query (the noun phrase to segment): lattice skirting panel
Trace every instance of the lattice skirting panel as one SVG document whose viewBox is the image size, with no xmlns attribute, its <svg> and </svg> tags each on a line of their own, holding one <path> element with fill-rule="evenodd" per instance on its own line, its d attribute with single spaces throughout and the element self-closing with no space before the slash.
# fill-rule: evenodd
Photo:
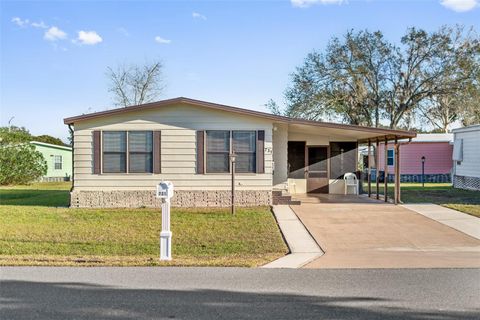
<svg viewBox="0 0 480 320">
<path fill-rule="evenodd" d="M 471 190 L 475 190 L 480 191 L 480 179 L 479 177 L 475 177 L 463 176 L 455 175 L 453 179 L 453 186 L 456 188 Z"/>
</svg>

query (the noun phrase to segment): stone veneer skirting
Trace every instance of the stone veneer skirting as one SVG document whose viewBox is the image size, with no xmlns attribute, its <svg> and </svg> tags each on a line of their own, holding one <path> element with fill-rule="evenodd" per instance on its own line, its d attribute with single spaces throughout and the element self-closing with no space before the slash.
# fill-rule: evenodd
<svg viewBox="0 0 480 320">
<path fill-rule="evenodd" d="M 456 188 L 472 190 L 479 190 L 480 192 L 480 178 L 478 177 L 474 177 L 464 176 L 454 175 L 453 180 L 453 186 Z"/>
<path fill-rule="evenodd" d="M 154 191 L 146 191 L 75 191 L 71 192 L 71 207 L 82 208 L 129 208 L 150 207 L 161 208 L 161 200 L 156 198 Z M 172 200 L 172 207 L 227 207 L 231 206 L 231 192 L 227 190 L 203 191 L 181 191 L 176 191 Z M 235 191 L 235 203 L 239 206 L 253 206 L 270 205 L 272 202 L 272 191 L 253 191 Z"/>
</svg>

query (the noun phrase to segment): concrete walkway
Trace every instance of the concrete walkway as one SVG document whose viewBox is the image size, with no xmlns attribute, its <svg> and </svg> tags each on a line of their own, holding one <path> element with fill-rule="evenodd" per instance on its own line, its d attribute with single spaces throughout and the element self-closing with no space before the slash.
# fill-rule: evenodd
<svg viewBox="0 0 480 320">
<path fill-rule="evenodd" d="M 434 204 L 404 204 L 403 207 L 416 212 L 424 216 L 441 223 L 475 238 L 480 240 L 480 218 L 475 217 L 461 212 Z"/>
<path fill-rule="evenodd" d="M 268 264 L 263 266 L 263 268 L 299 268 L 316 259 L 323 255 L 323 252 L 293 211 L 286 205 L 273 206 L 273 212 L 289 248 L 291 253 Z"/>
</svg>

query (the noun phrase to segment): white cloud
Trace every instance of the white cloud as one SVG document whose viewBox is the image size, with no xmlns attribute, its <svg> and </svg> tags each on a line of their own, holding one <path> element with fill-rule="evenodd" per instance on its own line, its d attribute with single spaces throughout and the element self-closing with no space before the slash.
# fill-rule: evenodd
<svg viewBox="0 0 480 320">
<path fill-rule="evenodd" d="M 295 7 L 299 7 L 304 8 L 312 6 L 310 5 L 321 4 L 341 4 L 346 2 L 346 0 L 290 0 L 292 5 Z"/>
<path fill-rule="evenodd" d="M 441 0 L 441 5 L 442 5 L 447 8 L 453 10 L 457 12 L 464 12 L 469 11 L 473 9 L 478 6 L 479 6 L 479 0 Z"/>
<path fill-rule="evenodd" d="M 31 25 L 32 27 L 45 29 L 49 27 L 42 21 L 38 22 L 32 22 Z"/>
<path fill-rule="evenodd" d="M 29 24 L 29 20 L 28 19 L 22 20 L 22 19 L 18 17 L 14 17 L 11 19 L 11 23 L 12 22 L 21 27 L 27 26 Z"/>
<path fill-rule="evenodd" d="M 207 17 L 204 15 L 197 12 L 193 12 L 192 15 L 193 18 L 196 19 L 207 20 Z"/>
<path fill-rule="evenodd" d="M 47 30 L 44 35 L 44 39 L 48 40 L 49 41 L 55 41 L 64 39 L 68 36 L 67 35 L 65 32 L 58 28 L 54 26 L 53 26 Z"/>
<path fill-rule="evenodd" d="M 98 32 L 92 31 L 79 31 L 78 33 L 78 37 L 75 42 L 75 43 L 79 43 L 85 45 L 94 45 L 103 41 L 103 40 L 99 34 L 96 33 Z"/>
<path fill-rule="evenodd" d="M 162 44 L 170 44 L 171 42 L 171 40 L 163 38 L 159 36 L 157 36 L 154 38 L 155 42 Z"/>
</svg>

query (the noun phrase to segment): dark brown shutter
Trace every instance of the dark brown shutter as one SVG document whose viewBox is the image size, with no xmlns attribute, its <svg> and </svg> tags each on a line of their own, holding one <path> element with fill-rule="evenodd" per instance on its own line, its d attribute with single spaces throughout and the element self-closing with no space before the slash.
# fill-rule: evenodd
<svg viewBox="0 0 480 320">
<path fill-rule="evenodd" d="M 100 174 L 101 172 L 101 131 L 93 131 L 93 173 L 96 174 Z"/>
<path fill-rule="evenodd" d="M 161 172 L 161 131 L 154 131 L 153 134 L 153 173 L 156 174 L 160 174 Z"/>
<path fill-rule="evenodd" d="M 265 131 L 260 129 L 257 133 L 256 154 L 256 172 L 259 173 L 265 173 L 264 149 L 265 141 Z"/>
<path fill-rule="evenodd" d="M 196 136 L 196 158 L 197 174 L 204 174 L 204 154 L 205 150 L 204 145 L 204 139 L 205 131 L 197 131 Z"/>
</svg>

